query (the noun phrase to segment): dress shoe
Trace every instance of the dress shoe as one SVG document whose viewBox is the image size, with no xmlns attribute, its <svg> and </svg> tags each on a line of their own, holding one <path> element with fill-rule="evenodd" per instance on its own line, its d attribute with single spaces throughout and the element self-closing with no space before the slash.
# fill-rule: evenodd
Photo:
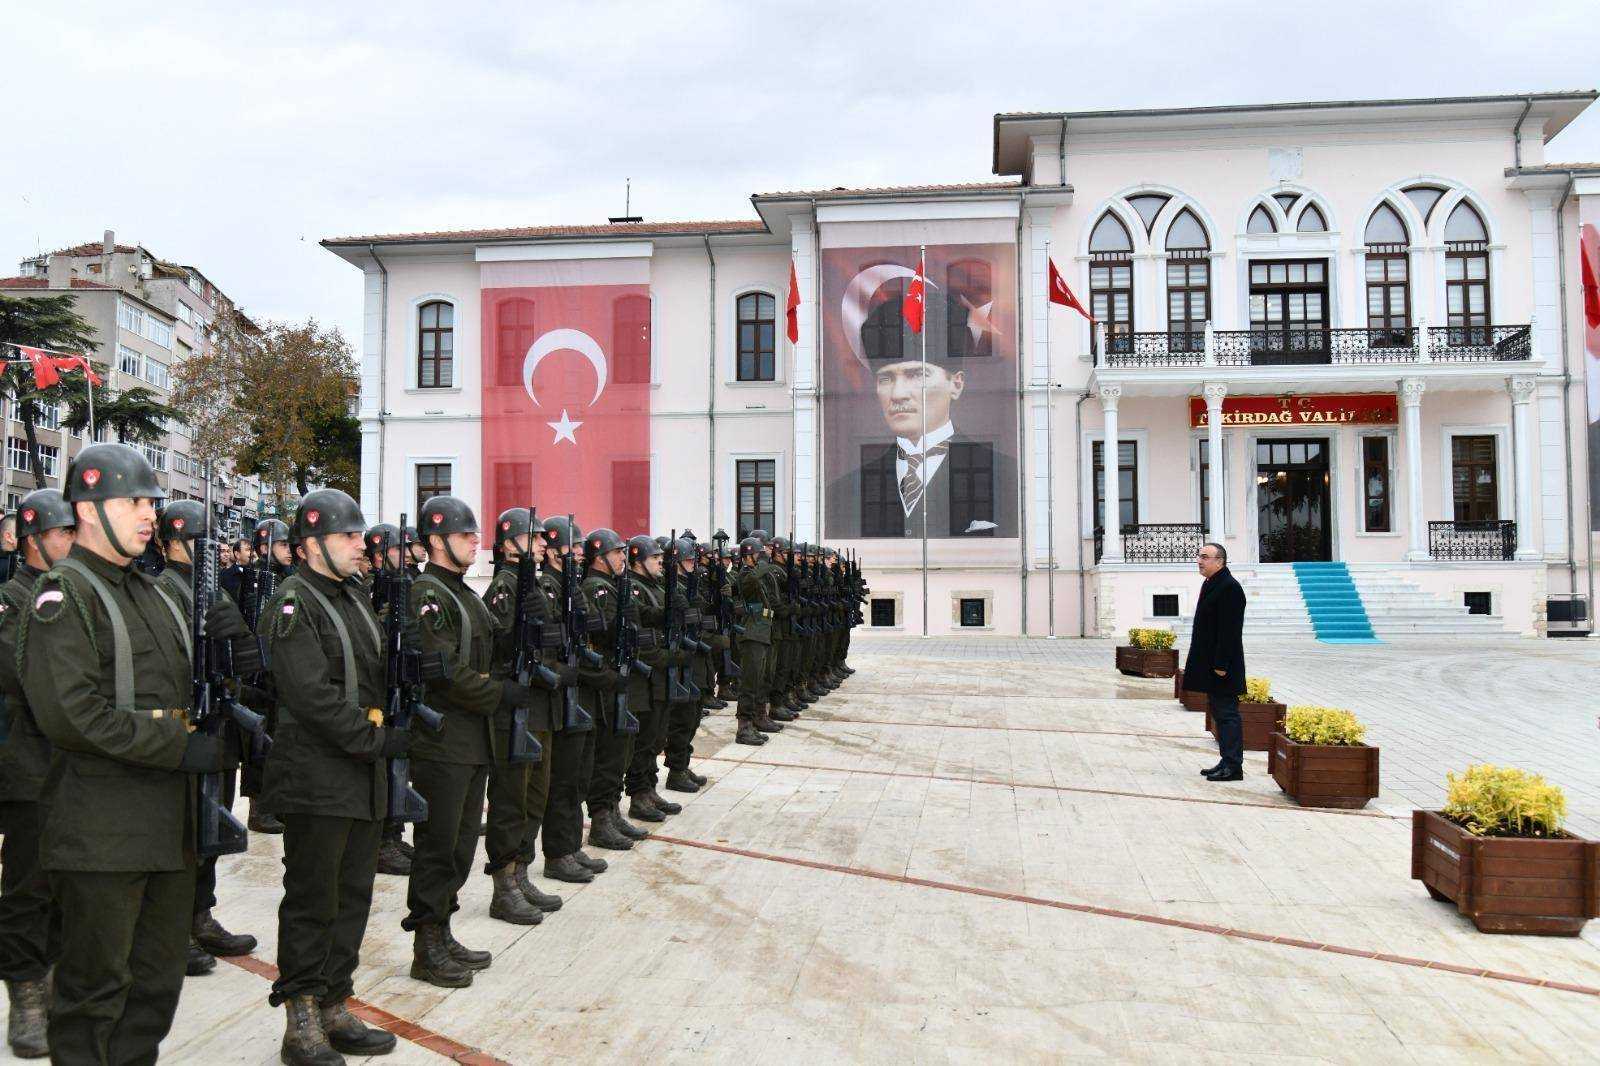
<svg viewBox="0 0 1600 1066">
<path fill-rule="evenodd" d="M 596 874 L 604 872 L 608 869 L 608 864 L 605 859 L 589 856 L 582 848 L 573 853 L 574 858 L 587 869 Z"/>
<path fill-rule="evenodd" d="M 207 909 L 194 916 L 191 930 L 194 940 L 210 955 L 222 957 L 236 957 L 248 954 L 257 947 L 256 937 L 246 934 L 233 934 L 224 928 Z"/>
<path fill-rule="evenodd" d="M 394 1035 L 378 1028 L 368 1026 L 349 1011 L 346 1004 L 342 1001 L 335 1004 L 321 1006 L 319 1010 L 324 1031 L 332 1048 L 341 1053 L 358 1056 L 375 1056 L 387 1054 L 395 1048 L 397 1041 Z"/>
<path fill-rule="evenodd" d="M 1209 768 L 1201 770 L 1200 775 L 1208 777 L 1219 772 L 1227 765 L 1221 761 Z"/>
<path fill-rule="evenodd" d="M 633 840 L 622 832 L 613 822 L 611 816 L 611 807 L 600 807 L 591 812 L 590 827 L 587 839 L 589 844 L 598 848 L 621 851 L 630 850 L 633 845 Z"/>
<path fill-rule="evenodd" d="M 652 787 L 647 794 L 651 804 L 664 815 L 672 816 L 681 813 L 683 809 L 682 805 L 664 798 Z"/>
<path fill-rule="evenodd" d="M 754 746 L 764 745 L 767 741 L 767 737 L 758 730 L 754 722 L 747 720 L 739 720 L 735 741 L 739 744 Z"/>
<path fill-rule="evenodd" d="M 1234 767 L 1225 767 L 1214 773 L 1210 773 L 1203 775 L 1209 780 L 1219 782 L 1238 781 L 1243 779 L 1242 768 Z"/>
<path fill-rule="evenodd" d="M 674 769 L 669 771 L 666 779 L 665 786 L 667 790 L 689 793 L 696 793 L 701 786 L 699 782 L 695 780 L 691 772 L 686 770 Z"/>
<path fill-rule="evenodd" d="M 544 876 L 549 879 L 570 883 L 590 883 L 594 877 L 594 873 L 570 854 L 553 859 L 547 856 L 544 863 Z"/>
<path fill-rule="evenodd" d="M 216 958 L 202 948 L 191 936 L 186 957 L 185 975 L 190 977 L 210 974 L 217 966 Z"/>
<path fill-rule="evenodd" d="M 546 913 L 551 913 L 561 909 L 563 902 L 561 896 L 545 893 L 532 883 L 528 876 L 529 864 L 518 861 L 514 867 L 514 875 L 518 888 L 529 903 Z"/>
<path fill-rule="evenodd" d="M 641 792 L 631 795 L 628 814 L 630 818 L 653 823 L 657 823 L 666 821 L 666 815 L 652 803 L 648 792 Z"/>
<path fill-rule="evenodd" d="M 492 954 L 487 951 L 470 949 L 454 938 L 448 920 L 442 927 L 445 946 L 452 958 L 469 970 L 481 970 L 489 968 L 492 962 Z"/>
<path fill-rule="evenodd" d="M 414 955 L 409 977 L 440 987 L 451 988 L 469 987 L 473 980 L 473 972 L 464 966 L 452 956 L 444 938 L 444 927 L 438 925 L 418 926 L 414 933 Z"/>
</svg>

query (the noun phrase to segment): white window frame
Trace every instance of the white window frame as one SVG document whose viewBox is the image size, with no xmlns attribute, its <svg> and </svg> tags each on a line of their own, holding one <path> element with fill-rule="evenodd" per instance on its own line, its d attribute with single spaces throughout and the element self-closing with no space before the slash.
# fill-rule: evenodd
<svg viewBox="0 0 1600 1066">
<path fill-rule="evenodd" d="M 737 532 L 738 512 L 738 462 L 743 461 L 773 461 L 775 465 L 774 522 L 781 529 L 786 528 L 789 522 L 787 493 L 789 486 L 786 454 L 778 451 L 732 451 L 727 454 L 727 469 L 730 478 L 726 495 L 728 511 L 724 516 L 723 528 Z M 782 535 L 775 529 L 767 531 L 773 535 Z"/>
<path fill-rule="evenodd" d="M 1402 528 L 1404 518 L 1400 504 L 1398 455 L 1399 445 L 1398 427 L 1360 429 L 1354 434 L 1355 450 L 1353 465 L 1354 508 L 1357 519 L 1355 536 L 1362 537 L 1398 539 L 1404 536 Z M 1367 530 L 1366 525 L 1364 470 L 1364 440 L 1371 437 L 1381 437 L 1387 440 L 1387 466 L 1390 501 L 1390 516 L 1391 528 L 1388 532 Z"/>
<path fill-rule="evenodd" d="M 1092 452 L 1095 442 L 1105 442 L 1104 429 L 1082 431 L 1079 464 L 1079 482 L 1084 502 L 1080 535 L 1084 538 L 1093 538 L 1096 518 L 1093 512 Z M 1124 429 L 1119 425 L 1118 442 L 1131 442 L 1136 444 L 1136 455 L 1141 475 L 1137 480 L 1136 497 L 1139 513 L 1142 518 L 1148 518 L 1149 465 L 1151 461 L 1149 431 L 1145 429 Z"/>
<path fill-rule="evenodd" d="M 409 492 L 404 502 L 408 510 L 415 507 L 419 489 L 418 468 L 422 465 L 447 465 L 450 469 L 450 486 L 452 495 L 459 495 L 458 475 L 462 465 L 458 454 L 423 454 L 406 456 Z M 416 514 L 409 514 L 409 523 L 418 530 L 419 538 L 422 532 L 420 523 Z"/>
<path fill-rule="evenodd" d="M 141 376 L 144 381 L 163 390 L 170 390 L 171 384 L 170 366 L 152 358 L 147 357 L 144 361 L 143 370 Z M 159 368 L 159 373 L 152 369 Z"/>
<path fill-rule="evenodd" d="M 25 473 L 30 472 L 26 438 L 7 435 L 7 466 L 9 470 Z"/>
<path fill-rule="evenodd" d="M 137 350 L 119 342 L 117 346 L 118 363 L 117 370 L 132 377 L 142 377 L 143 355 Z M 125 366 L 123 361 L 130 358 L 135 361 L 135 368 L 130 370 Z"/>
<path fill-rule="evenodd" d="M 1199 457 L 1200 445 L 1209 441 L 1209 434 L 1205 428 L 1191 430 L 1188 460 L 1192 509 L 1206 536 L 1210 537 L 1211 531 L 1205 527 L 1207 522 L 1202 506 L 1202 496 L 1199 486 Z M 1228 504 L 1231 487 L 1231 471 L 1232 435 L 1225 428 L 1222 434 L 1222 447 L 1223 489 L 1220 536 L 1225 537 L 1230 533 L 1230 521 Z M 1088 498 L 1092 500 L 1092 484 Z"/>
<path fill-rule="evenodd" d="M 738 333 L 738 303 L 742 297 L 752 294 L 763 294 L 773 298 L 775 307 L 783 306 L 786 297 L 780 297 L 773 287 L 761 284 L 750 284 L 734 290 L 729 297 L 727 319 L 724 385 L 737 389 L 759 389 L 785 386 L 787 381 L 784 351 L 788 346 L 786 313 L 775 314 L 774 363 L 774 378 L 769 381 L 738 379 L 739 342 Z"/>
<path fill-rule="evenodd" d="M 404 393 L 427 396 L 456 394 L 462 391 L 462 377 L 465 361 L 461 356 L 462 302 L 453 295 L 442 292 L 428 292 L 411 299 L 406 325 L 409 332 L 406 346 L 409 356 L 405 379 Z M 444 302 L 452 305 L 452 385 L 445 387 L 421 387 L 419 383 L 420 355 L 420 309 L 425 303 Z"/>
<path fill-rule="evenodd" d="M 1440 427 L 1439 477 L 1441 512 L 1442 520 L 1453 521 L 1454 514 L 1452 440 L 1456 436 L 1495 436 L 1496 442 L 1497 512 L 1501 521 L 1515 520 L 1515 492 L 1511 434 L 1509 425 L 1501 424 L 1445 424 Z M 1525 544 L 1531 539 L 1532 533 L 1518 529 L 1518 541 Z"/>
</svg>

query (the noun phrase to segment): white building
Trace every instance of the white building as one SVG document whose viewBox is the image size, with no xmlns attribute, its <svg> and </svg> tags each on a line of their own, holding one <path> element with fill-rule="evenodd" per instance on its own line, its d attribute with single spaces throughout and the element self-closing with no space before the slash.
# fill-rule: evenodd
<svg viewBox="0 0 1600 1066">
<path fill-rule="evenodd" d="M 995 116 L 992 183 L 755 195 L 753 222 L 607 224 L 338 238 L 323 244 L 366 272 L 362 505 L 372 519 L 394 520 L 434 491 L 453 491 L 482 510 L 534 496 L 541 509 L 628 528 L 769 529 L 859 550 L 870 571 L 874 622 L 905 630 L 1101 634 L 1178 619 L 1192 609 L 1195 552 L 1203 538 L 1220 540 L 1257 602 L 1257 620 L 1332 635 L 1462 629 L 1544 633 L 1548 603 L 1593 589 L 1577 217 L 1599 167 L 1547 163 L 1544 145 L 1595 99 L 1595 93 Z M 915 337 L 902 324 L 901 297 L 926 254 L 929 330 Z M 1098 344 L 1085 318 L 1047 301 L 1047 256 L 1102 323 Z M 1104 440 L 1118 440 L 1115 500 L 1103 491 Z M 784 337 L 791 266 L 798 286 L 797 342 Z M 1290 561 L 1345 564 L 1305 573 L 1303 593 Z"/>
</svg>

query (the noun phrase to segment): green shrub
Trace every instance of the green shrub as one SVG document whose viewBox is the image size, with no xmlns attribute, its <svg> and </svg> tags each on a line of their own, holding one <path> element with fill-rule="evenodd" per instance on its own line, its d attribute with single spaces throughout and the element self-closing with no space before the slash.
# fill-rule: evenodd
<svg viewBox="0 0 1600 1066">
<path fill-rule="evenodd" d="M 1166 651 L 1174 648 L 1176 637 L 1172 631 L 1167 629 L 1133 628 L 1129 630 L 1128 640 L 1130 645 L 1141 650 Z"/>
<path fill-rule="evenodd" d="M 1366 728 L 1349 710 L 1318 706 L 1294 706 L 1287 708 L 1285 715 L 1285 733 L 1290 739 L 1300 743 L 1320 745 L 1358 745 L 1363 744 Z"/>
<path fill-rule="evenodd" d="M 1263 704 L 1272 702 L 1270 688 L 1270 680 L 1262 677 L 1246 677 L 1246 691 L 1240 698 L 1241 703 Z"/>
<path fill-rule="evenodd" d="M 1543 777 L 1513 768 L 1478 764 L 1470 766 L 1464 774 L 1449 773 L 1444 815 L 1472 834 L 1482 836 L 1547 837 L 1562 835 L 1560 827 L 1567 813 L 1566 799 L 1561 789 L 1548 783 Z"/>
</svg>

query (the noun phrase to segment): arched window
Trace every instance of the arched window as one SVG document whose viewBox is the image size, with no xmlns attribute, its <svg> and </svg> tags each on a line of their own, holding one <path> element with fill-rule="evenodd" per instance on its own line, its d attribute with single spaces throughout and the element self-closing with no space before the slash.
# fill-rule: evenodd
<svg viewBox="0 0 1600 1066">
<path fill-rule="evenodd" d="M 878 360 L 896 361 L 906 358 L 905 333 L 902 304 L 907 283 L 906 278 L 892 278 L 879 287 L 874 304 L 870 307 L 861 328 L 862 350 L 869 363 Z M 861 264 L 861 271 L 880 263 L 868 262 Z"/>
<path fill-rule="evenodd" d="M 1090 284 L 1091 310 L 1096 321 L 1104 325 L 1107 336 L 1108 351 L 1113 353 L 1130 351 L 1133 322 L 1133 287 L 1131 263 L 1132 243 L 1128 230 L 1119 218 L 1108 211 L 1093 228 L 1090 240 Z"/>
<path fill-rule="evenodd" d="M 994 301 L 990 264 L 981 260 L 963 260 L 951 264 L 946 273 L 946 316 L 947 352 L 950 357 L 971 357 L 991 355 L 994 327 L 987 317 L 989 312 L 983 309 Z"/>
<path fill-rule="evenodd" d="M 1409 245 L 1409 239 L 1407 231 L 1401 218 L 1391 205 L 1383 203 L 1375 210 L 1369 220 L 1365 232 L 1365 242 L 1368 246 L 1381 245 Z"/>
<path fill-rule="evenodd" d="M 1247 224 L 1247 234 L 1271 234 L 1277 231 L 1276 223 L 1270 211 L 1263 204 L 1257 206 L 1250 215 Z"/>
<path fill-rule="evenodd" d="M 1469 203 L 1462 201 L 1452 211 L 1445 225 L 1446 271 L 1446 305 L 1449 342 L 1452 346 L 1487 345 L 1490 341 L 1490 286 L 1488 236 L 1482 217 Z"/>
<path fill-rule="evenodd" d="M 1391 204 L 1383 203 L 1375 209 L 1366 226 L 1365 285 L 1369 333 L 1368 342 L 1371 347 L 1406 347 L 1409 343 L 1409 235 L 1403 220 Z"/>
<path fill-rule="evenodd" d="M 516 297 L 500 301 L 495 310 L 496 362 L 495 383 L 502 386 L 520 386 L 523 363 L 527 353 L 536 338 L 535 306 L 533 300 Z"/>
<path fill-rule="evenodd" d="M 1291 214 L 1294 206 L 1299 200 L 1299 193 L 1286 193 L 1284 194 L 1274 194 L 1273 198 L 1279 205 L 1286 216 Z"/>
<path fill-rule="evenodd" d="M 1445 193 L 1444 189 L 1437 186 L 1423 185 L 1417 185 L 1405 189 L 1404 193 L 1411 201 L 1426 223 L 1430 220 L 1432 210 Z"/>
<path fill-rule="evenodd" d="M 612 380 L 618 384 L 645 384 L 650 382 L 651 339 L 650 334 L 650 300 L 647 296 L 632 294 L 618 297 L 613 303 Z"/>
<path fill-rule="evenodd" d="M 1302 212 L 1297 222 L 1296 228 L 1298 232 L 1311 233 L 1324 232 L 1328 231 L 1325 217 L 1319 208 L 1313 204 L 1307 206 Z"/>
<path fill-rule="evenodd" d="M 1145 224 L 1147 233 L 1152 231 L 1155 220 L 1164 206 L 1169 202 L 1170 197 L 1156 193 L 1136 195 L 1128 198 L 1127 202 L 1138 214 Z"/>
<path fill-rule="evenodd" d="M 737 361 L 736 376 L 738 381 L 775 381 L 775 296 L 764 292 L 752 292 L 741 295 L 737 301 Z"/>
<path fill-rule="evenodd" d="M 1167 232 L 1166 243 L 1168 254 L 1167 273 L 1169 350 L 1177 352 L 1200 352 L 1204 350 L 1204 325 L 1209 317 L 1209 241 L 1205 230 L 1191 210 L 1185 208 L 1174 219 Z"/>
<path fill-rule="evenodd" d="M 418 365 L 417 384 L 419 388 L 448 388 L 453 386 L 453 305 L 446 301 L 430 301 L 418 307 Z"/>
</svg>

